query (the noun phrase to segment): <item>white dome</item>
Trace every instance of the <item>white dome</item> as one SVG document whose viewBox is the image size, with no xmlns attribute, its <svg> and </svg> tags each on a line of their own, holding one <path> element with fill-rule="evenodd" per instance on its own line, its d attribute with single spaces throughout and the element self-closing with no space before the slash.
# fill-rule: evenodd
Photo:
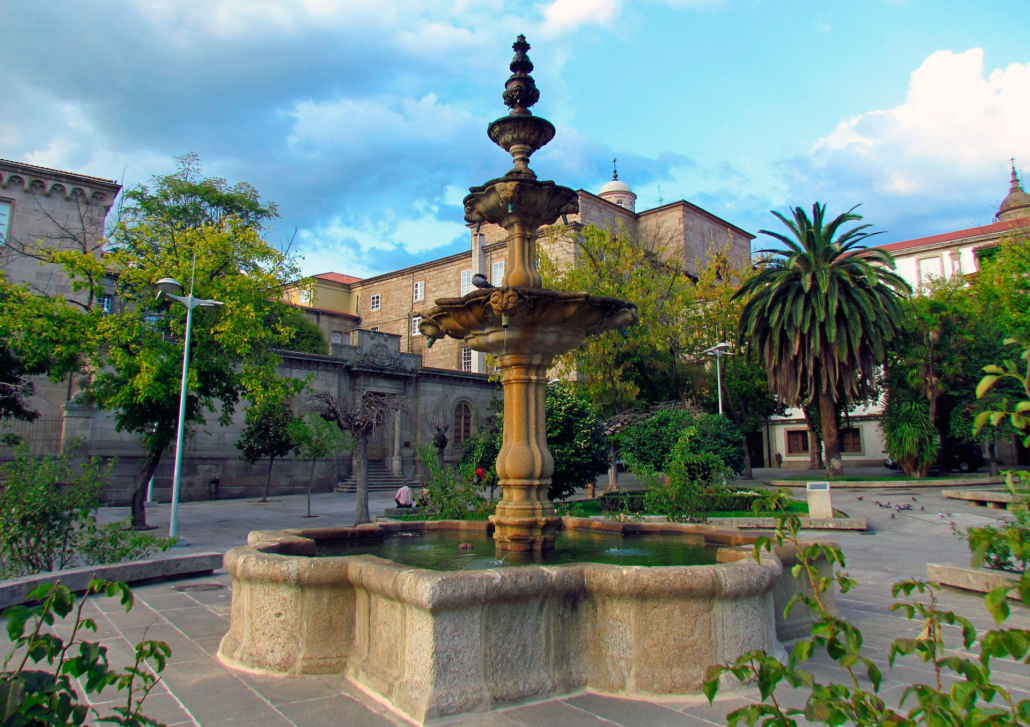
<svg viewBox="0 0 1030 727">
<path fill-rule="evenodd" d="M 611 180 L 602 187 L 599 193 L 601 195 L 613 192 L 623 192 L 632 193 L 630 186 L 624 182 L 619 180 Z"/>
</svg>

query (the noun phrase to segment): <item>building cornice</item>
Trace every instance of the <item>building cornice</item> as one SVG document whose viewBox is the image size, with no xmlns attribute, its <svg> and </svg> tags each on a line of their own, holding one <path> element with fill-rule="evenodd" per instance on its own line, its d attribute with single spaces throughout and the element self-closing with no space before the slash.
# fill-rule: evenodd
<svg viewBox="0 0 1030 727">
<path fill-rule="evenodd" d="M 57 195 L 67 199 L 81 197 L 88 201 L 96 201 L 105 204 L 110 204 L 121 189 L 121 185 L 114 181 L 7 160 L 0 159 L 0 189 L 8 190 L 13 188 L 20 192 L 30 192 L 35 187 L 39 187 L 41 195 L 49 197 Z"/>
</svg>

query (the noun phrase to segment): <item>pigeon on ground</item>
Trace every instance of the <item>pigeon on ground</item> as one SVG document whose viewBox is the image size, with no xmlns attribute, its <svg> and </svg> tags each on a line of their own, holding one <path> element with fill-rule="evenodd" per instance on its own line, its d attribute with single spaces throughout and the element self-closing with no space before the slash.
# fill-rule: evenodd
<svg viewBox="0 0 1030 727">
<path fill-rule="evenodd" d="M 892 513 L 891 515 L 891 519 L 895 519 L 896 515 L 896 513 Z"/>
</svg>

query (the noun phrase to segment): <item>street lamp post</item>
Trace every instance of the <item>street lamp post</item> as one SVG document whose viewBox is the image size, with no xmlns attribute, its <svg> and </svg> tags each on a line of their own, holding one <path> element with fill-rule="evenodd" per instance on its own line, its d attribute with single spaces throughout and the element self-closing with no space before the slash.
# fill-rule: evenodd
<svg viewBox="0 0 1030 727">
<path fill-rule="evenodd" d="M 723 413 L 723 406 L 721 382 L 721 358 L 724 356 L 732 356 L 733 354 L 729 352 L 732 344 L 724 342 L 716 345 L 704 351 L 703 355 L 716 358 L 717 372 L 718 404 L 718 411 L 721 416 Z"/>
<path fill-rule="evenodd" d="M 158 290 L 157 300 L 170 299 L 183 304 L 187 310 L 179 409 L 177 432 L 175 464 L 174 468 L 169 531 L 169 537 L 177 537 L 178 526 L 177 515 L 180 493 L 180 484 L 183 448 L 190 342 L 193 312 L 196 307 L 220 307 L 224 303 L 213 300 L 200 299 L 193 296 L 193 283 L 192 278 L 190 294 L 184 297 L 173 294 L 183 287 L 174 278 L 163 278 L 155 283 Z"/>
</svg>

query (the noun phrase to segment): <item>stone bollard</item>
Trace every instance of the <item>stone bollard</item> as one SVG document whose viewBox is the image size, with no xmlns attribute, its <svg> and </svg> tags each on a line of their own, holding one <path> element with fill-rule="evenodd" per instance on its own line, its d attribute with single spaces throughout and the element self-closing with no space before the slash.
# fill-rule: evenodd
<svg viewBox="0 0 1030 727">
<path fill-rule="evenodd" d="M 810 518 L 821 518 L 832 519 L 834 515 L 831 499 L 829 482 L 809 482 L 807 485 L 807 495 Z"/>
</svg>

